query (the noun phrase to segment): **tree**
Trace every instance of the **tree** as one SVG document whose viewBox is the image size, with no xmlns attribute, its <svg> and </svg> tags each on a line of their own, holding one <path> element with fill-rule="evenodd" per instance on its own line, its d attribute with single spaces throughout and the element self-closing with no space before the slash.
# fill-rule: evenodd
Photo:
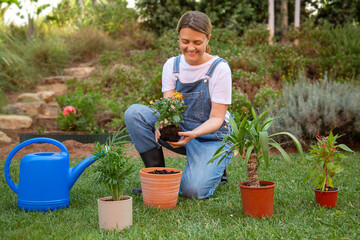
<svg viewBox="0 0 360 240">
<path fill-rule="evenodd" d="M 345 1 L 343 0 L 320 0 L 314 1 L 314 0 L 310 2 L 310 5 L 316 9 L 318 13 L 315 16 L 315 22 L 319 24 L 324 22 L 328 22 L 334 25 L 343 25 L 349 22 L 355 22 L 360 23 L 360 0 Z"/>
<path fill-rule="evenodd" d="M 299 28 L 300 24 L 300 0 L 296 0 L 295 3 L 295 14 L 294 23 L 295 29 Z M 299 44 L 299 40 L 297 39 L 296 40 L 295 38 L 294 43 L 296 46 Z"/>
<path fill-rule="evenodd" d="M 286 37 L 288 26 L 288 1 L 286 0 L 282 0 L 281 3 L 281 28 L 282 32 L 281 41 L 284 42 L 286 41 Z"/>
<path fill-rule="evenodd" d="M 269 44 L 273 44 L 274 39 L 275 25 L 275 17 L 274 4 L 274 0 L 269 0 L 268 8 L 269 14 L 269 19 L 268 23 L 269 27 Z"/>
<path fill-rule="evenodd" d="M 0 22 L 3 22 L 4 21 L 4 17 L 6 12 L 12 4 L 17 4 L 15 5 L 19 6 L 19 4 L 17 0 L 0 0 Z M 7 5 L 2 5 L 5 4 Z"/>
<path fill-rule="evenodd" d="M 230 29 L 236 31 L 240 36 L 244 31 L 248 27 L 253 23 L 266 23 L 268 14 L 265 10 L 267 6 L 266 1 L 250 0 L 201 0 L 197 7 L 198 10 L 206 13 L 210 18 L 214 27 L 219 28 L 225 28 Z"/>
<path fill-rule="evenodd" d="M 136 3 L 136 7 L 140 10 L 140 16 L 142 17 L 144 26 L 154 31 L 159 35 L 166 29 L 175 29 L 178 20 L 184 12 L 195 9 L 195 0 L 140 0 Z"/>
</svg>

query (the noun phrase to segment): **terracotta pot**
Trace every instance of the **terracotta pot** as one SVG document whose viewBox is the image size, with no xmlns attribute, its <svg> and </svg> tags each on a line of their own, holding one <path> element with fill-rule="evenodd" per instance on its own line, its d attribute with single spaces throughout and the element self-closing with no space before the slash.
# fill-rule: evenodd
<svg viewBox="0 0 360 240">
<path fill-rule="evenodd" d="M 260 218 L 264 216 L 272 216 L 273 212 L 274 194 L 274 190 L 276 183 L 268 181 L 260 181 L 261 184 L 265 184 L 268 186 L 254 187 L 244 185 L 249 181 L 245 181 L 238 184 L 241 190 L 241 195 L 243 207 L 243 212 L 245 215 Z"/>
<path fill-rule="evenodd" d="M 314 188 L 316 201 L 320 206 L 328 208 L 332 208 L 336 206 L 337 200 L 338 188 L 334 188 L 337 190 L 329 191 L 325 191 L 323 192 Z"/>
<path fill-rule="evenodd" d="M 173 208 L 176 206 L 178 197 L 181 179 L 182 171 L 178 169 L 173 168 L 159 167 L 152 167 L 150 168 L 145 168 L 140 170 L 140 176 L 142 192 L 143 199 L 143 203 L 150 206 L 164 208 Z M 148 173 L 154 170 L 165 170 L 169 171 L 173 171 L 180 172 L 173 174 L 154 174 Z"/>
<path fill-rule="evenodd" d="M 132 197 L 128 196 L 122 196 L 120 201 L 112 201 L 112 196 L 98 199 L 98 205 L 99 225 L 100 229 L 109 230 L 115 230 L 120 231 L 123 229 L 132 225 Z"/>
</svg>

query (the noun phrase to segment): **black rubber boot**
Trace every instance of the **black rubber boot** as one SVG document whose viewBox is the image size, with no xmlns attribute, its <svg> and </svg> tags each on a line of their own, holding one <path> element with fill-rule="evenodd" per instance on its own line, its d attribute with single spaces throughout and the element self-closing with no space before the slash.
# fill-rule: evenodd
<svg viewBox="0 0 360 240">
<path fill-rule="evenodd" d="M 140 154 L 141 157 L 144 163 L 146 168 L 151 167 L 165 167 L 165 163 L 164 158 L 162 147 L 157 148 L 157 147 L 145 152 Z"/>
<path fill-rule="evenodd" d="M 226 184 L 228 182 L 228 178 L 227 173 L 225 168 L 222 178 L 221 176 L 221 180 L 220 184 Z"/>
<path fill-rule="evenodd" d="M 140 153 L 140 155 L 143 161 L 146 168 L 151 167 L 165 167 L 165 163 L 164 158 L 162 147 L 158 147 L 160 148 L 154 148 L 146 152 L 142 153 Z M 136 195 L 140 195 L 142 193 L 142 189 L 140 188 L 136 188 L 132 190 L 132 193 Z"/>
</svg>

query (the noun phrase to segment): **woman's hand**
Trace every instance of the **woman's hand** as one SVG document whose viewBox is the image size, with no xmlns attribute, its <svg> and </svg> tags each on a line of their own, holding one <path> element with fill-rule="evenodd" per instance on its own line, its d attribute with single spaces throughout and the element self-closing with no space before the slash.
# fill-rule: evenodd
<svg viewBox="0 0 360 240">
<path fill-rule="evenodd" d="M 197 137 L 196 133 L 192 131 L 189 131 L 185 132 L 178 132 L 178 135 L 183 137 L 177 142 L 168 142 L 170 146 L 174 148 L 178 148 L 184 146 L 193 139 Z"/>
</svg>

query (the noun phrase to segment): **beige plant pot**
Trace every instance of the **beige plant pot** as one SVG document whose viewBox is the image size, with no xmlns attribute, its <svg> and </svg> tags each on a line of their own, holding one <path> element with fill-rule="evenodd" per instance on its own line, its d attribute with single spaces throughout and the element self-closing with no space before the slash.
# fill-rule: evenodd
<svg viewBox="0 0 360 240">
<path fill-rule="evenodd" d="M 99 225 L 100 229 L 109 230 L 115 230 L 120 231 L 123 229 L 132 225 L 132 197 L 128 196 L 122 196 L 120 201 L 112 201 L 112 197 L 106 197 L 98 199 L 98 205 Z"/>
</svg>

